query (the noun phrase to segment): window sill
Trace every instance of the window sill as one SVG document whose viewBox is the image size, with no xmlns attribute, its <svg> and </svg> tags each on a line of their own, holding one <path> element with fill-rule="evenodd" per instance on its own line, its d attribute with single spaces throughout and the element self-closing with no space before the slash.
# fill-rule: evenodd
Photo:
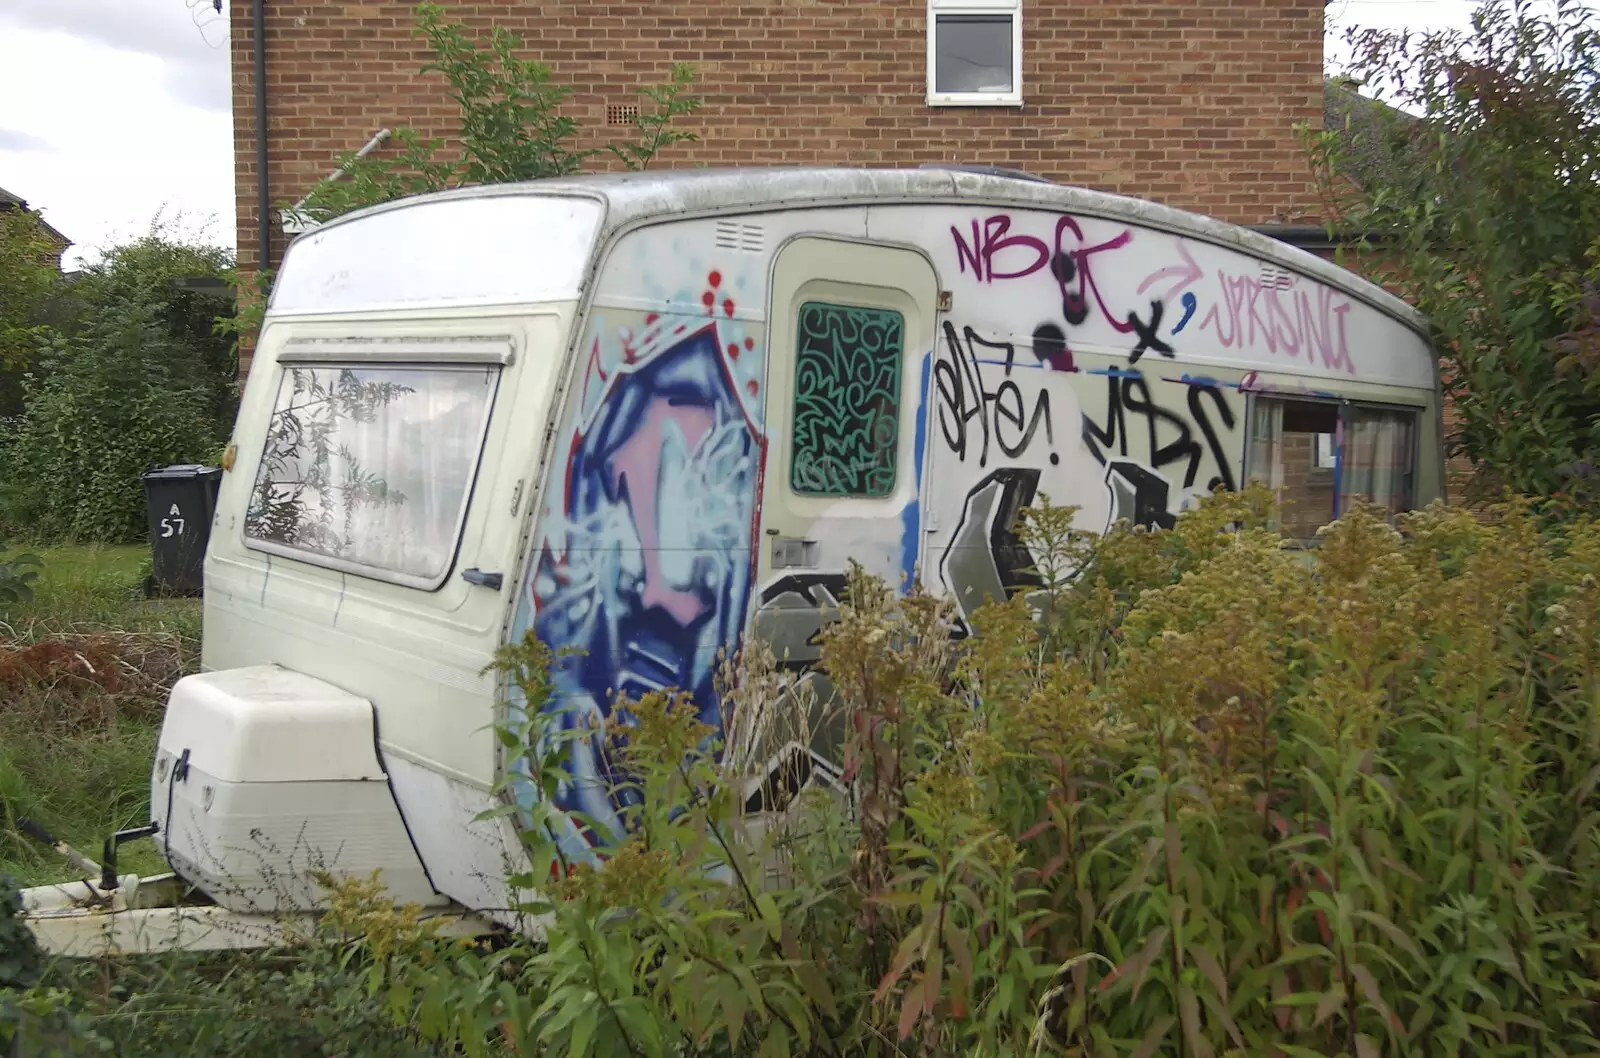
<svg viewBox="0 0 1600 1058">
<path fill-rule="evenodd" d="M 929 107 L 1013 107 L 1020 108 L 1023 104 L 1023 100 L 1019 93 L 1011 95 L 930 95 L 926 97 L 926 102 Z"/>
</svg>

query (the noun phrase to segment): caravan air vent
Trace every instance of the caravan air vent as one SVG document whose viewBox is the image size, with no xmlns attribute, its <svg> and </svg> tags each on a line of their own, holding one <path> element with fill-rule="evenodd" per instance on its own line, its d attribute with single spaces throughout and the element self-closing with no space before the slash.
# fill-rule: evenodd
<svg viewBox="0 0 1600 1058">
<path fill-rule="evenodd" d="M 1294 273 L 1270 264 L 1262 263 L 1260 270 L 1260 284 L 1265 289 L 1273 289 L 1286 290 L 1292 286 L 1296 277 Z"/>
<path fill-rule="evenodd" d="M 764 244 L 764 230 L 761 225 L 727 220 L 717 221 L 715 244 L 720 249 L 757 253 L 762 251 Z"/>
</svg>

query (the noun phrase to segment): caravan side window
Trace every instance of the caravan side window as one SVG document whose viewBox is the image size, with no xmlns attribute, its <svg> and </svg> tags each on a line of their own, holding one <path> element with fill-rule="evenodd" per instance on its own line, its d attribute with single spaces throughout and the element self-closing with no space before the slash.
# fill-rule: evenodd
<svg viewBox="0 0 1600 1058">
<path fill-rule="evenodd" d="M 1276 490 L 1283 505 L 1281 529 L 1292 538 L 1309 539 L 1357 501 L 1377 503 L 1396 515 L 1414 506 L 1414 472 L 1418 414 L 1415 410 L 1261 396 L 1255 399 L 1251 420 L 1248 460 L 1249 476 Z"/>
<path fill-rule="evenodd" d="M 797 331 L 790 487 L 797 494 L 822 497 L 880 498 L 891 494 L 896 486 L 901 404 L 901 369 L 905 330 L 905 318 L 896 311 L 807 301 L 800 308 Z"/>
<path fill-rule="evenodd" d="M 454 560 L 500 370 L 498 366 L 287 365 L 284 370 L 244 526 L 247 546 L 331 567 L 431 590 L 443 582 Z"/>
</svg>

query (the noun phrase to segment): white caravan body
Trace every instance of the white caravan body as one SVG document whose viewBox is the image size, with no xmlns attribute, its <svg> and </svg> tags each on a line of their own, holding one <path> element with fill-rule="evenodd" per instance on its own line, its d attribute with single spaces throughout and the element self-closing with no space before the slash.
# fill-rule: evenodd
<svg viewBox="0 0 1600 1058">
<path fill-rule="evenodd" d="M 1416 507 L 1442 494 L 1439 379 L 1423 319 L 1398 299 L 1323 260 L 1239 227 L 1127 197 L 962 170 L 759 170 L 582 177 L 436 194 L 362 210 L 295 239 L 278 275 L 244 394 L 205 562 L 203 673 L 175 687 L 152 778 L 157 837 L 179 875 L 228 908 L 307 908 L 318 899 L 307 868 L 362 875 L 378 867 L 398 899 L 502 914 L 508 872 L 529 870 L 512 818 L 486 820 L 504 764 L 493 729 L 504 686 L 484 669 L 497 647 L 534 628 L 549 645 L 584 650 L 559 673 L 557 699 L 605 718 L 614 696 L 680 686 L 718 723 L 711 678 L 720 654 L 759 634 L 802 680 L 851 559 L 894 583 L 915 574 L 962 611 L 1027 585 L 1027 557 L 1011 531 L 1018 511 L 1043 493 L 1098 532 L 1120 518 L 1161 525 L 1210 489 L 1258 477 L 1319 504 L 1301 537 L 1356 497 Z M 578 754 L 563 803 L 614 820 L 604 759 Z M 816 783 L 838 774 L 828 746 L 800 747 Z M 593 851 L 577 829 L 564 836 L 575 855 Z"/>
</svg>

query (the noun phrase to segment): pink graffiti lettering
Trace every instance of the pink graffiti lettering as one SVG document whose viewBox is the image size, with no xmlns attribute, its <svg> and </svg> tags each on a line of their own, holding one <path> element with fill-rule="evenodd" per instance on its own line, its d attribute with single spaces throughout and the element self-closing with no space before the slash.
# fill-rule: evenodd
<svg viewBox="0 0 1600 1058">
<path fill-rule="evenodd" d="M 1160 299 L 1151 299 L 1146 306 L 1113 311 L 1102 293 L 1093 268 L 1097 256 L 1125 248 L 1134 238 L 1129 228 L 1104 241 L 1089 243 L 1079 222 L 1069 214 L 1057 217 L 1051 243 L 1029 234 L 1012 234 L 1013 219 L 1004 213 L 970 221 L 970 242 L 957 225 L 950 228 L 961 274 L 969 270 L 981 284 L 1035 275 L 1047 265 L 1058 287 L 1062 314 L 1070 327 L 1083 324 L 1096 307 L 1116 333 L 1136 336 L 1137 343 L 1130 352 L 1130 362 L 1136 362 L 1147 350 L 1171 357 L 1174 351 L 1159 331 L 1165 306 Z M 1186 265 L 1198 279 L 1199 270 L 1184 250 Z M 1139 289 L 1141 296 L 1150 283 L 1168 276 L 1160 272 Z M 1182 282 L 1185 272 L 1174 273 Z"/>
<path fill-rule="evenodd" d="M 1095 255 L 1127 246 L 1133 235 L 1126 229 L 1112 239 L 1086 246 L 1083 230 L 1072 216 L 1062 216 L 1056 221 L 1052 246 L 1036 236 L 1012 233 L 1013 219 L 1005 214 L 971 220 L 970 243 L 957 226 L 950 227 L 962 275 L 970 269 L 977 281 L 985 283 L 1025 278 L 1049 266 L 1059 286 L 1068 322 L 1078 324 L 1088 317 L 1090 294 L 1102 313 L 1119 333 L 1129 333 L 1135 327 L 1107 306 L 1093 274 L 1092 261 Z"/>
<path fill-rule="evenodd" d="M 1135 330 L 1134 314 L 1130 313 L 1126 320 L 1121 319 L 1106 306 L 1094 277 L 1091 262 L 1095 254 L 1124 247 L 1132 240 L 1132 231 L 1125 230 L 1114 238 L 1091 246 L 1083 246 L 1084 235 L 1076 220 L 1068 215 L 1058 219 L 1055 234 L 1055 253 L 1052 258 L 1052 269 L 1061 291 L 1064 314 L 1069 323 L 1076 325 L 1087 319 L 1089 310 L 1087 294 L 1092 293 L 1101 312 L 1117 332 L 1125 334 Z M 1080 245 L 1068 250 L 1062 238 L 1069 230 Z M 1069 289 L 1075 280 L 1076 290 Z"/>
<path fill-rule="evenodd" d="M 1176 245 L 1182 262 L 1159 270 L 1147 276 L 1137 289 L 1137 293 L 1142 295 L 1157 283 L 1169 280 L 1174 282 L 1157 296 L 1161 301 L 1170 301 L 1205 276 L 1204 272 L 1195 260 L 1187 244 L 1179 240 Z"/>
<path fill-rule="evenodd" d="M 984 283 L 1021 278 L 1036 273 L 1048 264 L 1050 257 L 1048 248 L 1042 240 L 1028 235 L 1008 235 L 1013 219 L 1004 215 L 994 215 L 980 222 L 977 218 L 971 221 L 972 242 L 966 242 L 958 228 L 952 226 L 950 230 L 955 242 L 961 273 L 965 274 L 969 264 L 977 280 Z M 1013 260 L 1011 270 L 1003 270 L 996 265 L 996 257 L 1020 249 L 1032 255 L 1032 260 L 1018 268 Z"/>
<path fill-rule="evenodd" d="M 1297 279 L 1269 283 L 1254 275 L 1231 275 L 1218 271 L 1217 276 L 1223 298 L 1209 308 L 1201 322 L 1201 329 L 1210 329 L 1225 348 L 1256 349 L 1264 346 L 1268 352 L 1298 359 L 1303 354 L 1308 363 L 1318 358 L 1323 366 L 1355 375 L 1355 369 L 1349 354 L 1345 319 L 1352 306 L 1327 286 L 1301 286 Z"/>
</svg>

